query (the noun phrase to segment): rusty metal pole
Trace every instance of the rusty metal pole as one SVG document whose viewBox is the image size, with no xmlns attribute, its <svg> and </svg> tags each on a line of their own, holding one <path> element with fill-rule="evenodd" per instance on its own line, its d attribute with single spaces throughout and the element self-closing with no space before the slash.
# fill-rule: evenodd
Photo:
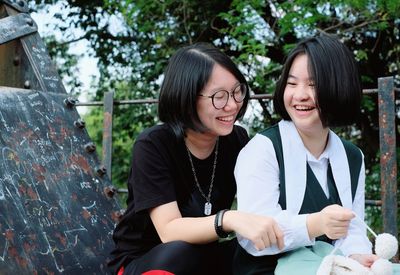
<svg viewBox="0 0 400 275">
<path fill-rule="evenodd" d="M 104 167 L 105 165 L 107 175 L 111 181 L 112 177 L 112 132 L 113 116 L 114 96 L 114 92 L 106 92 L 104 96 L 104 108 L 103 129 L 102 156 Z"/>
<path fill-rule="evenodd" d="M 382 202 L 383 231 L 398 236 L 397 223 L 397 172 L 396 149 L 395 107 L 395 102 L 394 81 L 393 77 L 378 78 L 379 127 L 380 149 L 381 188 Z"/>
</svg>

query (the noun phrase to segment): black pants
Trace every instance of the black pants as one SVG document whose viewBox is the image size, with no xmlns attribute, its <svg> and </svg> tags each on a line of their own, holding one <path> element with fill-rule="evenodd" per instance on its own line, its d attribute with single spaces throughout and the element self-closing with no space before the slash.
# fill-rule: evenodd
<svg viewBox="0 0 400 275">
<path fill-rule="evenodd" d="M 237 245 L 236 251 L 234 255 L 233 262 L 233 274 L 238 275 L 274 275 L 274 273 L 278 260 L 283 254 L 274 255 L 258 256 L 254 256 L 248 253 L 239 245 Z"/>
<path fill-rule="evenodd" d="M 206 275 L 210 274 L 227 275 L 232 275 L 232 258 L 237 245 L 237 239 L 221 242 L 204 245 L 195 245 L 180 241 L 175 241 L 158 245 L 142 256 L 134 260 L 124 267 L 124 275 L 138 275 L 151 270 L 164 270 L 172 273 L 176 275 L 186 274 L 195 275 L 199 274 Z"/>
</svg>

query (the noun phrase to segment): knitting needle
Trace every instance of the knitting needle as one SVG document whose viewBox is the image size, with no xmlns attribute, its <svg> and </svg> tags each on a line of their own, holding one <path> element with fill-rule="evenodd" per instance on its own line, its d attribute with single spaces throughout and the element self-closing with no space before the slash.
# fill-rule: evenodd
<svg viewBox="0 0 400 275">
<path fill-rule="evenodd" d="M 361 221 L 370 232 L 375 238 L 377 238 L 377 234 L 364 222 L 366 221 L 364 221 L 359 217 L 357 216 L 355 212 L 353 212 L 355 216 L 356 217 L 357 217 L 359 221 Z"/>
</svg>

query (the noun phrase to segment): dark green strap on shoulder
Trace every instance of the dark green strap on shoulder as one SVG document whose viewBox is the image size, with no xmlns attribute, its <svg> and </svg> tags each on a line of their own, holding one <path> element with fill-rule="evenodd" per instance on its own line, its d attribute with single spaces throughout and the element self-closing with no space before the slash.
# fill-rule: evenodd
<svg viewBox="0 0 400 275">
<path fill-rule="evenodd" d="M 355 196 L 358 184 L 359 176 L 362 164 L 362 155 L 360 149 L 353 144 L 343 139 L 341 139 L 345 149 L 350 169 L 351 185 L 352 197 L 352 201 L 354 201 Z"/>
<path fill-rule="evenodd" d="M 285 180 L 285 176 L 284 163 L 282 145 L 280 133 L 278 124 L 275 125 L 270 127 L 260 133 L 261 134 L 269 138 L 271 141 L 273 145 L 275 152 L 275 153 L 279 168 L 279 178 L 280 182 L 279 186 L 280 190 L 279 204 L 280 204 L 282 209 L 286 211 L 286 197 Z"/>
</svg>

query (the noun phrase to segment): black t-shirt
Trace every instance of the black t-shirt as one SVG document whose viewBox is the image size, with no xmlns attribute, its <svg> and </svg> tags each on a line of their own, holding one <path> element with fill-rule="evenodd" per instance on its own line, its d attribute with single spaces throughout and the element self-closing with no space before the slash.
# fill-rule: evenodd
<svg viewBox="0 0 400 275">
<path fill-rule="evenodd" d="M 155 207 L 171 202 L 176 201 L 183 217 L 204 217 L 204 205 L 206 201 L 199 191 L 196 185 L 183 138 L 178 140 L 168 125 L 163 124 L 149 128 L 139 135 L 133 147 L 132 162 L 128 182 L 128 190 L 127 209 L 114 231 L 113 237 L 116 247 L 112 254 L 114 258 L 108 265 L 116 269 L 135 258 L 139 257 L 161 242 L 159 237 L 150 218 L 148 210 Z M 219 148 L 214 181 L 211 198 L 212 208 L 212 214 L 215 214 L 218 210 L 230 208 L 236 192 L 236 184 L 233 172 L 237 157 L 239 152 L 249 140 L 247 133 L 242 127 L 235 125 L 231 134 L 219 137 Z M 198 179 L 203 192 L 207 195 L 209 188 L 215 155 L 213 151 L 207 159 L 201 160 L 192 155 L 192 158 Z"/>
</svg>

